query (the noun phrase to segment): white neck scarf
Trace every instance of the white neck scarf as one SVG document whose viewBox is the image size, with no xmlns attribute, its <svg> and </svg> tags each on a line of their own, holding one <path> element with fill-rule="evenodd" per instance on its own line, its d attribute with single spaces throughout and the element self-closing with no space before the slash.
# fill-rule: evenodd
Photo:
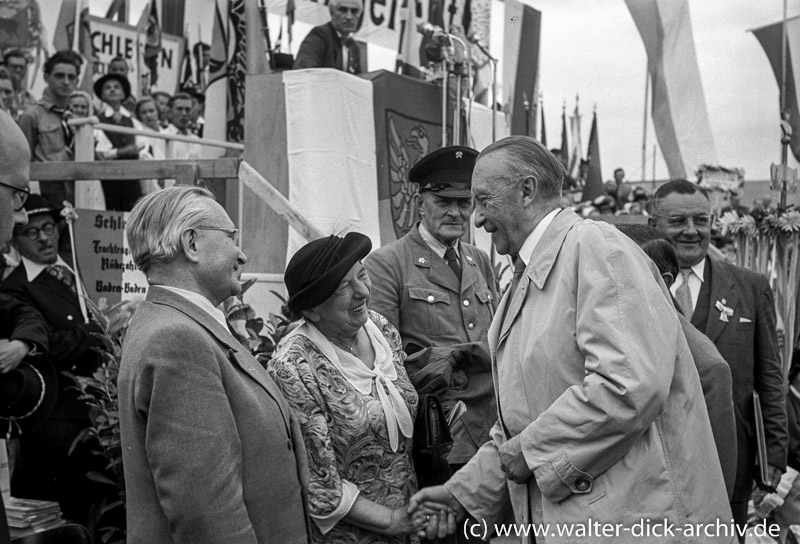
<svg viewBox="0 0 800 544">
<path fill-rule="evenodd" d="M 355 356 L 343 351 L 337 351 L 334 346 L 313 324 L 306 320 L 286 338 L 298 334 L 305 336 L 315 344 L 325 357 L 329 359 L 351 385 L 362 395 L 370 395 L 372 387 L 372 381 L 376 381 L 376 390 L 386 418 L 390 446 L 396 453 L 399 443 L 398 429 L 407 439 L 413 437 L 413 421 L 405 401 L 393 382 L 398 376 L 392 360 L 392 350 L 382 333 L 374 323 L 368 319 L 364 327 L 375 352 L 375 359 L 372 371 Z"/>
</svg>

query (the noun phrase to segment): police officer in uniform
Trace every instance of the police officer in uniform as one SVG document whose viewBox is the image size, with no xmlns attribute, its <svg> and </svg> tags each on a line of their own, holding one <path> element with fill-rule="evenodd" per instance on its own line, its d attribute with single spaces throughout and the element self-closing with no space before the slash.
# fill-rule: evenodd
<svg viewBox="0 0 800 544">
<path fill-rule="evenodd" d="M 372 282 L 370 308 L 385 316 L 399 331 L 405 351 L 409 354 L 424 348 L 487 340 L 487 334 L 498 298 L 496 284 L 488 254 L 460 239 L 467 230 L 472 211 L 471 178 L 477 151 L 464 146 L 449 146 L 434 151 L 419 160 L 409 173 L 409 180 L 419 184 L 420 189 L 414 200 L 421 219 L 403 238 L 382 247 L 368 256 L 364 263 Z"/>
</svg>

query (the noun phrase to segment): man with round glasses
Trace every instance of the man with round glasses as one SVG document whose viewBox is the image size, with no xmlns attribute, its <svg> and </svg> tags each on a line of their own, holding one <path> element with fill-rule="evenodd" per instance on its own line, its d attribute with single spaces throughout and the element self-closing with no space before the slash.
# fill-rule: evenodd
<svg viewBox="0 0 800 544">
<path fill-rule="evenodd" d="M 12 243 L 20 255 L 20 263 L 3 282 L 0 291 L 32 306 L 44 317 L 50 337 L 50 359 L 58 372 L 58 398 L 50 416 L 37 431 L 23 437 L 21 454 L 23 461 L 21 468 L 15 475 L 15 496 L 58 501 L 66 518 L 84 524 L 88 523 L 91 504 L 99 502 L 100 490 L 84 476 L 90 470 L 102 469 L 102 462 L 98 467 L 89 451 L 80 446 L 73 453 L 68 454 L 73 441 L 90 422 L 87 405 L 81 400 L 71 381 L 60 375 L 61 370 L 80 376 L 92 376 L 100 361 L 94 348 L 103 344 L 93 333 L 103 332 L 96 322 L 85 323 L 80 307 L 74 272 L 58 253 L 60 210 L 38 193 L 26 197 L 18 196 L 16 202 L 23 199 L 28 218 L 28 224 L 15 226 Z"/>
<path fill-rule="evenodd" d="M 735 522 L 743 527 L 747 521 L 747 506 L 756 472 L 756 435 L 752 393 L 757 391 L 762 405 L 770 482 L 758 484 L 766 489 L 776 487 L 786 466 L 787 440 L 784 382 L 777 341 L 775 309 L 773 295 L 766 277 L 749 270 L 709 258 L 708 251 L 713 220 L 708 193 L 704 188 L 685 180 L 675 180 L 662 185 L 654 194 L 653 213 L 649 221 L 674 244 L 680 267 L 680 273 L 670 289 L 684 315 L 713 342 L 731 369 L 737 432 L 737 471 L 731 506 Z"/>
</svg>

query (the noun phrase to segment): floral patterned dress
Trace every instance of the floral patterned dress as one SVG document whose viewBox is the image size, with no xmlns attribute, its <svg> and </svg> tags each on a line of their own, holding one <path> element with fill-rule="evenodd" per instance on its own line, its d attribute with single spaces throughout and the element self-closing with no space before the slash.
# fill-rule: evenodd
<svg viewBox="0 0 800 544">
<path fill-rule="evenodd" d="M 410 497 L 418 488 L 411 457 L 412 439 L 399 434 L 397 452 L 391 449 L 386 417 L 377 392 L 377 381 L 373 379 L 370 394 L 362 395 L 312 340 L 301 334 L 285 338 L 266 368 L 284 394 L 301 427 L 307 451 L 310 476 L 308 497 L 311 515 L 326 516 L 335 511 L 343 497 L 343 480 L 355 484 L 361 496 L 392 509 L 406 505 Z M 313 542 L 359 544 L 387 543 L 408 544 L 419 542 L 415 536 L 386 536 L 367 531 L 340 519 L 325 535 L 315 521 L 310 522 Z M 369 317 L 387 340 L 392 352 L 392 363 L 397 375 L 393 383 L 408 408 L 412 421 L 416 415 L 418 400 L 416 392 L 405 371 L 399 333 L 384 317 L 370 310 Z"/>
</svg>

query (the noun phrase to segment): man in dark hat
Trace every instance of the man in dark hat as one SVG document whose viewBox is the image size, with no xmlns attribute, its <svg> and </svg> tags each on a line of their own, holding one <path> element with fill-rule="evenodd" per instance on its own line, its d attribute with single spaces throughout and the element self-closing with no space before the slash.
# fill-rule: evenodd
<svg viewBox="0 0 800 544">
<path fill-rule="evenodd" d="M 15 226 L 12 242 L 22 258 L 20 264 L 3 282 L 0 291 L 35 308 L 45 319 L 50 339 L 50 360 L 58 371 L 66 371 L 79 376 L 91 376 L 98 366 L 99 358 L 93 348 L 103 344 L 93 333 L 103 332 L 97 322 L 86 323 L 81 312 L 73 269 L 58 255 L 60 208 L 53 205 L 42 196 L 33 194 L 27 200 L 24 207 L 28 215 L 28 224 Z M 58 501 L 66 518 L 87 524 L 90 504 L 96 499 L 86 474 L 93 466 L 90 454 L 81 448 L 69 456 L 72 441 L 90 424 L 88 406 L 81 400 L 71 381 L 59 373 L 58 380 L 58 401 L 50 416 L 36 432 L 23 434 L 21 442 L 22 463 L 15 477 L 14 496 Z"/>
<path fill-rule="evenodd" d="M 94 85 L 94 91 L 97 96 L 102 99 L 105 105 L 98 114 L 100 122 L 127 128 L 141 128 L 140 124 L 133 117 L 132 113 L 122 105 L 131 95 L 131 87 L 127 77 L 114 73 L 108 73 L 97 80 Z M 139 180 L 113 181 L 101 181 L 103 188 L 107 209 L 119 211 L 129 211 L 142 194 Z M 139 158 L 139 146 L 135 136 L 116 132 L 104 131 L 113 146 L 109 159 L 118 160 L 134 160 Z"/>
<path fill-rule="evenodd" d="M 476 247 L 463 242 L 460 238 L 467 232 L 472 211 L 471 178 L 477 151 L 464 146 L 450 146 L 434 151 L 423 158 L 409 171 L 409 180 L 420 185 L 414 201 L 422 220 L 404 237 L 373 252 L 364 262 L 372 282 L 370 308 L 383 315 L 399 330 L 404 349 L 410 353 L 435 346 L 444 347 L 473 342 L 487 343 L 487 334 L 498 298 L 496 282 L 488 255 Z M 489 423 L 483 429 L 455 437 L 456 443 L 447 459 L 452 464 L 464 464 L 488 437 Z M 485 411 L 494 413 L 486 402 Z"/>
<path fill-rule="evenodd" d="M 76 89 L 80 69 L 80 58 L 71 51 L 58 51 L 44 63 L 44 78 L 47 85 L 39 102 L 27 110 L 20 116 L 19 125 L 29 144 L 32 162 L 47 162 L 72 161 L 70 146 L 73 136 L 64 116 L 67 109 L 69 95 Z M 65 200 L 74 201 L 74 182 L 66 181 L 52 181 L 41 185 L 41 192 L 51 200 L 60 203 Z"/>
</svg>

